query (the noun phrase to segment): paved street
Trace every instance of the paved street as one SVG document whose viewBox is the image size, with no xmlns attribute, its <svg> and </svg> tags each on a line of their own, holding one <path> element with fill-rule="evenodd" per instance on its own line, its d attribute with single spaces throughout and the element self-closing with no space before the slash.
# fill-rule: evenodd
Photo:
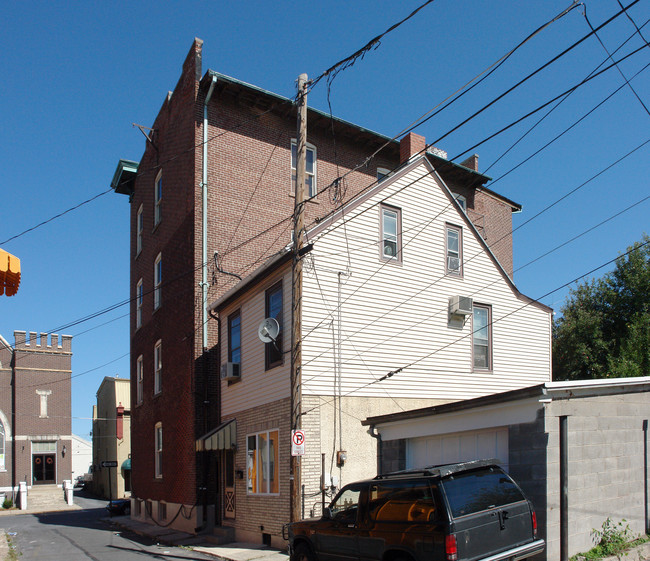
<svg viewBox="0 0 650 561">
<path fill-rule="evenodd" d="M 0 519 L 0 526 L 8 535 L 17 554 L 14 558 L 23 561 L 131 561 L 148 559 L 165 560 L 208 560 L 215 561 L 215 557 L 195 552 L 185 548 L 157 544 L 150 539 L 124 530 L 111 523 L 105 508 L 106 501 L 75 496 L 75 504 L 82 506 L 81 510 L 35 514 L 3 515 Z M 3 556 L 0 561 L 13 558 Z"/>
</svg>

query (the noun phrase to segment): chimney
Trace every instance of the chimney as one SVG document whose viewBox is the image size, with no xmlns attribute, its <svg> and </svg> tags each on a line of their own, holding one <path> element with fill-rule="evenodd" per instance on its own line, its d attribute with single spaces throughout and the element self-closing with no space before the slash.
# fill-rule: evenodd
<svg viewBox="0 0 650 561">
<path fill-rule="evenodd" d="M 408 161 L 416 155 L 424 155 L 425 151 L 426 143 L 425 137 L 411 132 L 400 140 L 400 165 Z"/>
<path fill-rule="evenodd" d="M 476 153 L 465 160 L 459 165 L 461 165 L 468 168 L 478 172 L 478 159 L 479 157 Z"/>
</svg>

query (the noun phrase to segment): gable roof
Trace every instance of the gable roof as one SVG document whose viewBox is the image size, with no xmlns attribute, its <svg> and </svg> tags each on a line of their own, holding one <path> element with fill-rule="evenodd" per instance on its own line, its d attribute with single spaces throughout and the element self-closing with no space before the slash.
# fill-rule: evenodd
<svg viewBox="0 0 650 561">
<path fill-rule="evenodd" d="M 420 166 L 424 166 L 428 171 L 425 175 L 420 177 L 409 185 L 413 184 L 427 175 L 432 175 L 441 186 L 450 203 L 457 211 L 460 218 L 472 233 L 517 298 L 529 304 L 550 312 L 551 308 L 525 295 L 519 291 L 514 283 L 458 202 L 445 182 L 427 157 L 423 156 L 412 160 L 403 166 L 397 171 L 365 192 L 358 195 L 353 199 L 325 218 L 321 220 L 314 226 L 306 231 L 306 240 L 309 242 L 315 239 L 318 235 L 323 233 L 336 222 L 343 218 L 360 205 L 384 190 L 398 180 Z"/>
</svg>

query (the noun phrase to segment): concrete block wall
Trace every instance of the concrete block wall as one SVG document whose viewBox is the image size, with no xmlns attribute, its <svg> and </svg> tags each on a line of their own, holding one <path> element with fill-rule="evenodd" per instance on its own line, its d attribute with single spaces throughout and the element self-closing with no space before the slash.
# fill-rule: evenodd
<svg viewBox="0 0 650 561">
<path fill-rule="evenodd" d="M 645 532 L 644 492 L 644 440 L 643 421 L 650 419 L 650 407 L 647 393 L 624 394 L 555 401 L 547 407 L 546 418 L 549 456 L 547 464 L 547 533 L 549 537 L 547 559 L 559 559 L 560 513 L 559 447 L 559 417 L 568 415 L 568 450 L 569 556 L 589 550 L 594 545 L 591 533 L 593 529 L 600 530 L 604 521 L 609 517 L 615 524 L 625 519 L 631 530 L 637 534 Z"/>
</svg>

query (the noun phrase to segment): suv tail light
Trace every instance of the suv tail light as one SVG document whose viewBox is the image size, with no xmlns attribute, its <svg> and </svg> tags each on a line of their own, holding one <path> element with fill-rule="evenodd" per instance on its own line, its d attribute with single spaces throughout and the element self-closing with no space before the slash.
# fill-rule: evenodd
<svg viewBox="0 0 650 561">
<path fill-rule="evenodd" d="M 447 561 L 457 561 L 458 556 L 456 536 L 452 534 L 446 536 L 445 542 L 445 546 L 446 556 Z"/>
<path fill-rule="evenodd" d="M 538 530 L 536 514 L 534 510 L 533 509 L 532 514 L 533 538 L 537 538 Z"/>
</svg>

